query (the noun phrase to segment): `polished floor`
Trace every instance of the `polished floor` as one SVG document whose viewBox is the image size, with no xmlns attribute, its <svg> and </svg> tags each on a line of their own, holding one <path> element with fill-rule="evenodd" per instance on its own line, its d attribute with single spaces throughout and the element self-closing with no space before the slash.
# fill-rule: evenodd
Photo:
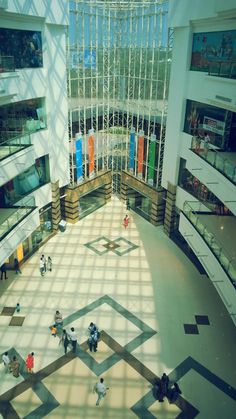
<svg viewBox="0 0 236 419">
<path fill-rule="evenodd" d="M 206 276 L 201 275 L 185 255 L 163 232 L 162 227 L 156 228 L 136 214 L 131 211 L 129 227 L 125 230 L 121 222 L 126 212 L 124 205 L 116 198 L 75 225 L 67 225 L 67 231 L 58 233 L 30 258 L 22 268 L 22 275 L 8 274 L 9 280 L 0 281 L 0 354 L 8 351 L 11 358 L 15 353 L 21 363 L 20 378 L 4 373 L 3 363 L 0 364 L 0 416 L 8 419 L 19 418 L 34 419 L 44 417 L 56 419 L 92 419 L 97 418 L 128 419 L 135 418 L 148 419 L 197 418 L 206 419 L 234 419 L 236 415 L 236 331 L 219 296 Z M 71 352 L 65 355 L 57 337 L 51 336 L 49 328 L 57 308 L 62 312 L 66 329 L 74 326 L 77 333 L 79 345 L 75 354 Z M 160 377 L 164 371 L 168 374 L 171 382 L 177 381 L 182 391 L 182 395 L 175 404 L 170 404 L 166 398 L 162 404 L 153 398 L 152 384 L 155 377 Z M 87 346 L 87 327 L 92 320 L 102 331 L 97 353 L 90 353 Z M 102 376 L 109 389 L 104 400 L 97 407 L 93 386 Z M 39 271 L 39 258 L 42 253 L 53 258 L 53 270 L 41 278 Z M 31 350 L 35 352 L 35 363 L 34 374 L 28 374 L 23 361 Z M 17 302 L 21 303 L 21 313 L 13 312 Z"/>
</svg>

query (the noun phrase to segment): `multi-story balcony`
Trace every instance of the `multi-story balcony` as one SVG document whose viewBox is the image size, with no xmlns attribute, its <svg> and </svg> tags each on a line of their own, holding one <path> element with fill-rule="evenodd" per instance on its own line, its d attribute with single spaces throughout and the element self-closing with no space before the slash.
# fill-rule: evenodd
<svg viewBox="0 0 236 419">
<path fill-rule="evenodd" d="M 197 137 L 193 137 L 191 144 L 191 150 L 202 158 L 206 161 L 213 167 L 235 184 L 236 184 L 236 152 L 221 151 L 211 146 L 204 147 L 204 141 Z"/>
<path fill-rule="evenodd" d="M 31 197 L 27 197 L 19 204 L 9 207 L 0 208 L 0 264 L 2 264 L 6 258 L 8 258 L 19 244 L 23 241 L 38 227 L 40 223 L 39 218 L 39 213 L 38 209 L 35 205 L 35 200 Z"/>
<path fill-rule="evenodd" d="M 213 212 L 208 211 L 202 203 L 196 202 L 185 202 L 183 210 L 180 214 L 179 231 L 195 254 L 203 266 L 215 288 L 220 295 L 233 321 L 236 325 L 236 300 L 235 296 L 236 282 L 236 250 L 234 237 L 232 233 L 236 227 L 236 217 L 225 215 L 220 216 Z"/>
<path fill-rule="evenodd" d="M 31 166 L 34 159 L 34 148 L 31 142 L 30 135 L 20 135 L 0 142 L 0 186 L 4 184 L 10 180 L 14 177 L 20 174 L 23 170 L 27 170 Z"/>
<path fill-rule="evenodd" d="M 200 145 L 198 151 L 194 148 L 184 149 L 182 153 L 182 157 L 186 162 L 185 167 L 192 175 L 212 193 L 236 216 L 236 202 L 235 193 L 234 170 L 233 158 L 234 154 L 228 152 L 225 154 L 228 158 L 226 163 L 219 157 L 216 158 L 215 153 L 218 156 L 224 155 L 224 151 L 220 152 L 211 146 L 209 148 L 209 153 Z M 232 159 L 229 165 L 229 155 Z"/>
<path fill-rule="evenodd" d="M 236 248 L 234 238 L 231 239 L 230 233 L 236 228 L 236 217 L 229 215 L 219 215 L 211 211 L 207 212 L 204 204 L 195 201 L 191 202 L 185 202 L 183 210 L 184 213 L 200 234 L 216 257 L 219 262 L 227 273 L 231 282 L 236 289 Z"/>
</svg>

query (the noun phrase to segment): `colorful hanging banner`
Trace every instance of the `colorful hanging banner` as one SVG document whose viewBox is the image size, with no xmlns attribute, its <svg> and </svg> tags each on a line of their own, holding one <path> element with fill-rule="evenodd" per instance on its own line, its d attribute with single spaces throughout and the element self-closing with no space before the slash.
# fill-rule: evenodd
<svg viewBox="0 0 236 419">
<path fill-rule="evenodd" d="M 94 137 L 94 131 L 92 128 L 90 131 L 89 129 L 88 147 L 88 151 L 89 169 L 89 177 L 93 177 L 95 173 L 94 172 Z"/>
<path fill-rule="evenodd" d="M 138 135 L 138 178 L 142 179 L 143 171 L 143 167 L 144 149 L 144 131 L 140 131 Z"/>
<path fill-rule="evenodd" d="M 134 173 L 134 167 L 135 163 L 134 159 L 135 153 L 135 132 L 134 128 L 131 128 L 130 137 L 130 146 L 129 163 L 129 171 L 132 173 Z"/>
<path fill-rule="evenodd" d="M 154 182 L 154 173 L 155 161 L 156 143 L 156 136 L 153 134 L 152 133 L 150 140 L 149 146 L 148 165 L 148 184 L 152 186 L 153 186 Z"/>
<path fill-rule="evenodd" d="M 82 159 L 82 135 L 81 133 L 77 133 L 75 136 L 76 140 L 75 142 L 76 160 L 76 167 L 77 181 L 78 183 L 82 181 L 83 180 L 83 176 Z"/>
</svg>

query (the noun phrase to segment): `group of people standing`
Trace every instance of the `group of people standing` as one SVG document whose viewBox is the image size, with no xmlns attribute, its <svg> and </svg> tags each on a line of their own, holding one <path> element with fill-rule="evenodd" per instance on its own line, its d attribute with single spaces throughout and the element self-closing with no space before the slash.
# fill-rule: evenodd
<svg viewBox="0 0 236 419">
<path fill-rule="evenodd" d="M 66 329 L 63 329 L 63 320 L 62 315 L 58 309 L 54 316 L 54 323 L 51 327 L 51 332 L 52 336 L 56 337 L 58 335 L 60 339 L 59 341 L 59 345 L 63 345 L 65 354 L 66 355 L 69 344 L 71 344 L 73 352 L 76 352 L 77 340 L 77 335 L 75 331 L 74 327 L 71 327 L 69 331 L 66 331 Z M 91 322 L 88 328 L 88 339 L 87 343 L 91 352 L 97 352 L 98 342 L 100 335 L 99 330 L 95 323 Z"/>
<path fill-rule="evenodd" d="M 50 256 L 46 259 L 45 255 L 43 253 L 40 258 L 39 267 L 41 276 L 45 276 L 43 275 L 47 272 L 45 271 L 52 271 L 52 260 Z"/>
<path fill-rule="evenodd" d="M 3 365 L 4 363 L 5 373 L 12 373 L 15 378 L 19 377 L 20 373 L 20 363 L 16 356 L 14 355 L 11 360 L 7 352 L 5 352 L 2 357 Z M 26 359 L 25 362 L 26 367 L 28 372 L 31 373 L 33 373 L 34 363 L 34 352 L 28 354 Z"/>
<path fill-rule="evenodd" d="M 164 397 L 167 397 L 170 403 L 174 403 L 182 392 L 181 391 L 177 383 L 175 382 L 172 387 L 172 385 L 170 385 L 169 377 L 164 372 L 160 380 L 155 380 L 153 388 L 153 395 L 159 402 L 163 402 L 164 401 Z"/>
<path fill-rule="evenodd" d="M 76 352 L 77 342 L 77 334 L 74 327 L 71 327 L 69 331 L 63 328 L 63 322 L 61 313 L 57 309 L 54 319 L 54 324 L 51 328 L 51 332 L 54 337 L 59 336 L 59 345 L 63 345 L 64 349 L 64 353 L 67 354 L 68 346 L 71 345 L 74 353 Z M 98 342 L 100 334 L 98 327 L 92 321 L 88 328 L 88 341 L 87 341 L 90 351 L 98 352 L 97 351 Z"/>
</svg>

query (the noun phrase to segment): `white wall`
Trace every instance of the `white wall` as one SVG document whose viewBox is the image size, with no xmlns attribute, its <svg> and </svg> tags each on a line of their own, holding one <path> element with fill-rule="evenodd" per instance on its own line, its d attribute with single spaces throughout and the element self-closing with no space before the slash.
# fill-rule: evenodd
<svg viewBox="0 0 236 419">
<path fill-rule="evenodd" d="M 17 71 L 17 77 L 11 77 L 0 80 L 2 89 L 6 91 L 8 95 L 15 95 L 9 99 L 10 103 L 40 97 L 45 97 L 47 121 L 47 129 L 35 133 L 30 136 L 34 145 L 35 158 L 38 158 L 45 154 L 49 154 L 50 160 L 50 172 L 52 182 L 59 180 L 60 187 L 67 185 L 69 181 L 68 123 L 67 85 L 66 70 L 66 29 L 64 25 L 68 23 L 68 4 L 67 0 L 46 0 L 42 1 L 32 0 L 11 0 L 8 4 L 9 8 L 6 10 L 14 13 L 3 13 L 0 19 L 0 26 L 8 28 L 34 30 L 42 31 L 43 51 L 43 68 L 23 69 Z"/>
<path fill-rule="evenodd" d="M 68 25 L 68 2 L 64 0 L 8 0 L 8 6 L 5 10 L 6 12 L 15 13 L 28 16 L 36 16 L 41 17 L 45 19 L 47 23 L 55 23 L 64 25 Z"/>
<path fill-rule="evenodd" d="M 236 112 L 236 82 L 225 78 L 213 77 L 209 76 L 205 73 L 192 71 L 189 70 L 190 66 L 192 45 L 192 36 L 193 32 L 209 31 L 217 31 L 236 28 L 234 19 L 220 19 L 217 15 L 216 10 L 219 4 L 216 0 L 202 1 L 204 0 L 170 0 L 170 7 L 169 26 L 174 28 L 173 58 L 171 72 L 168 105 L 167 125 L 165 143 L 162 184 L 163 188 L 167 188 L 167 181 L 177 185 L 179 166 L 179 157 L 183 157 L 183 150 L 189 148 L 191 142 L 183 132 L 186 103 L 187 99 L 193 100 L 231 110 Z M 232 3 L 230 0 L 226 0 L 221 8 L 229 8 Z M 230 103 L 219 99 L 215 96 L 221 96 L 229 99 Z M 186 143 L 183 142 L 187 139 Z"/>
<path fill-rule="evenodd" d="M 204 19 L 217 19 L 223 12 L 227 12 L 227 16 L 234 16 L 236 11 L 235 4 L 235 0 L 196 0 L 169 0 L 169 27 L 179 27 L 188 26 L 190 21 L 194 21 Z"/>
<path fill-rule="evenodd" d="M 175 157 L 179 155 L 180 147 L 180 142 L 179 135 L 182 130 L 185 110 L 185 98 L 187 95 L 186 86 L 187 88 L 186 81 L 188 68 L 189 46 L 189 32 L 187 27 L 181 30 L 177 29 L 175 33 L 174 40 L 173 55 L 169 90 L 168 107 L 167 122 L 164 155 L 162 178 L 162 184 L 164 188 L 167 188 L 167 183 L 168 181 L 173 184 L 177 184 L 179 165 L 179 161 Z"/>
</svg>

